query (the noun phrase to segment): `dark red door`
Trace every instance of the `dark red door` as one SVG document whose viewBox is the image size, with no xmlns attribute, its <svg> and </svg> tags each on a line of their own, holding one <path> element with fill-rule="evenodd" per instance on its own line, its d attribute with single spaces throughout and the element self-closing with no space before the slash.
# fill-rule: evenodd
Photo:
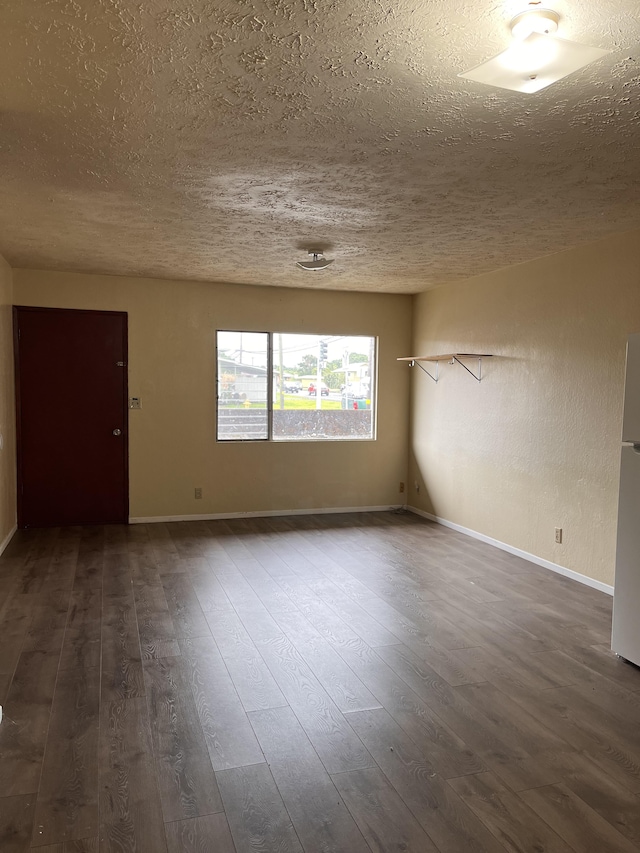
<svg viewBox="0 0 640 853">
<path fill-rule="evenodd" d="M 128 517 L 127 371 L 127 317 L 126 313 L 21 307 L 15 306 L 14 311 L 18 448 L 18 521 L 20 528 L 99 523 L 127 523 Z"/>
</svg>

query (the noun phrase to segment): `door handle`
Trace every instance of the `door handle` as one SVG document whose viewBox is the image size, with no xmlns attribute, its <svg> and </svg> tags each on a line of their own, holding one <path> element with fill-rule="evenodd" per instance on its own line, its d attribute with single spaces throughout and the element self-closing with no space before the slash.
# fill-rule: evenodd
<svg viewBox="0 0 640 853">
<path fill-rule="evenodd" d="M 116 436 L 120 436 L 121 434 L 121 430 L 117 428 L 113 430 L 113 435 Z"/>
</svg>

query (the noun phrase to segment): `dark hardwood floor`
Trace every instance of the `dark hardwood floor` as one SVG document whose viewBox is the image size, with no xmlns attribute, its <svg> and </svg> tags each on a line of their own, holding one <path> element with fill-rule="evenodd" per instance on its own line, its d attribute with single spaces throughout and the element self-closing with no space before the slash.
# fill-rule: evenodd
<svg viewBox="0 0 640 853">
<path fill-rule="evenodd" d="M 0 730 L 0 849 L 5 853 L 36 849 L 43 853 L 206 853 L 391 853 L 614 853 L 640 850 L 640 671 L 618 660 L 609 650 L 611 598 L 469 538 L 407 514 L 381 513 L 28 531 L 19 533 L 0 560 L 0 699 L 5 711 Z"/>
</svg>

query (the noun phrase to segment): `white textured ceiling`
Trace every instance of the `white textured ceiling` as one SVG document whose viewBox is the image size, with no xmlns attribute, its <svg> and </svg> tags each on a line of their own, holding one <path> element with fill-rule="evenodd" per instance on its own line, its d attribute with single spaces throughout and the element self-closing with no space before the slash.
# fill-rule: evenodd
<svg viewBox="0 0 640 853">
<path fill-rule="evenodd" d="M 508 46 L 508 19 L 527 6 L 526 0 L 384 0 L 294 0 L 4 0 L 0 12 L 0 251 L 16 266 L 261 284 L 410 293 L 543 255 L 640 225 L 640 5 L 638 0 L 555 0 L 548 3 L 562 15 L 559 35 L 613 51 L 603 60 L 536 95 L 520 95 L 460 80 L 456 75 Z M 323 273 L 306 273 L 294 267 L 307 245 L 325 247 L 336 262 Z"/>
</svg>

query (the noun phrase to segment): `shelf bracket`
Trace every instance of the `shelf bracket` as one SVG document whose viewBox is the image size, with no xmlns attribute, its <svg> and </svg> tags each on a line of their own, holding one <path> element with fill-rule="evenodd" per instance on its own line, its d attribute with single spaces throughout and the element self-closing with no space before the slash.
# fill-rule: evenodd
<svg viewBox="0 0 640 853">
<path fill-rule="evenodd" d="M 453 355 L 451 362 L 452 364 L 457 362 L 459 364 L 478 382 L 481 382 L 482 376 L 482 358 L 478 358 L 478 371 L 477 375 L 462 362 L 457 356 Z"/>
<path fill-rule="evenodd" d="M 439 363 L 437 360 L 435 363 L 435 376 L 433 375 L 419 362 L 413 360 L 408 363 L 410 367 L 418 366 L 428 376 L 437 384 L 439 379 Z"/>
</svg>

